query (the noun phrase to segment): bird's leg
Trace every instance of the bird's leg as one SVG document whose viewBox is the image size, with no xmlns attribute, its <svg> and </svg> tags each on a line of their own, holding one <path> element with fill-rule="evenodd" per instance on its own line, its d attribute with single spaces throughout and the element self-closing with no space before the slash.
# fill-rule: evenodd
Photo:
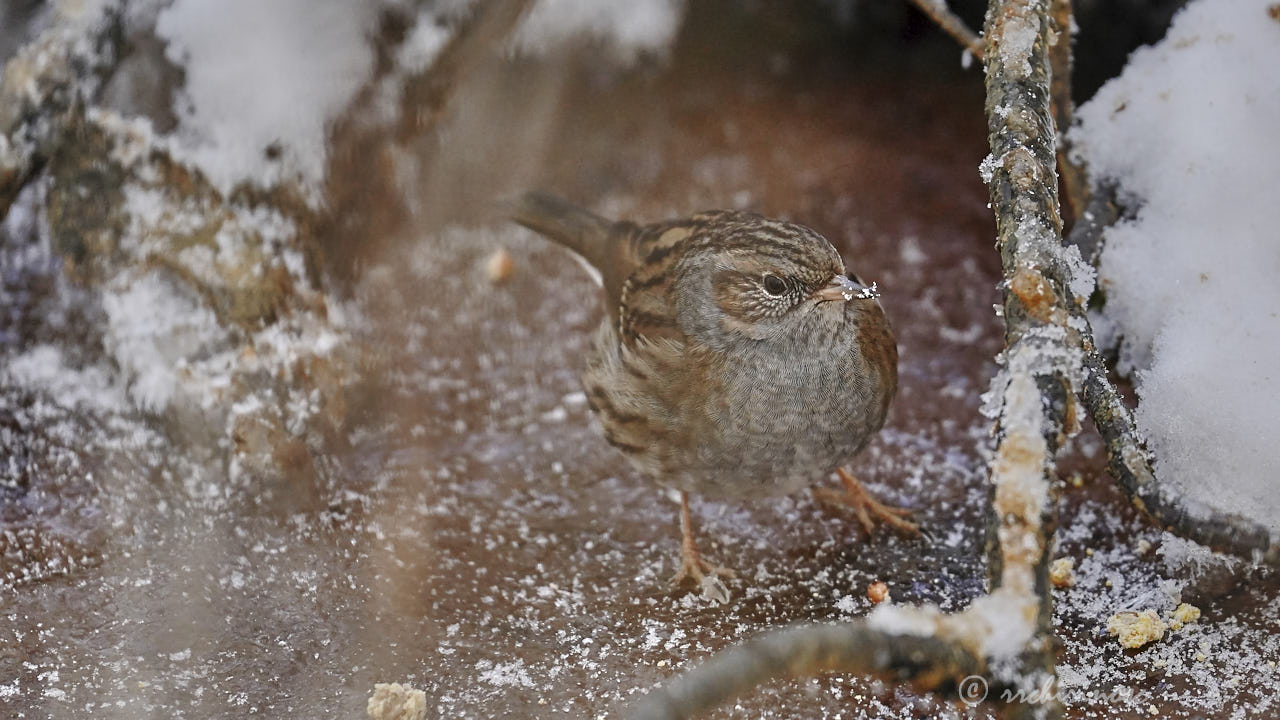
<svg viewBox="0 0 1280 720">
<path fill-rule="evenodd" d="M 890 506 L 881 503 L 873 498 L 856 478 L 843 468 L 837 468 L 837 473 L 843 485 L 843 491 L 824 488 L 815 488 L 814 493 L 819 500 L 834 504 L 843 505 L 853 508 L 866 532 L 871 536 L 876 526 L 873 517 L 887 523 L 898 530 L 911 534 L 919 534 L 919 525 L 903 518 L 910 514 L 910 509 Z"/>
<path fill-rule="evenodd" d="M 681 491 L 681 527 L 682 533 L 681 566 L 677 573 L 669 581 L 674 585 L 678 585 L 687 577 L 691 578 L 700 586 L 705 597 L 727 602 L 728 594 L 722 583 L 718 580 L 717 575 L 733 579 L 737 574 L 731 569 L 709 564 L 702 557 L 696 545 L 689 504 L 688 493 Z"/>
</svg>

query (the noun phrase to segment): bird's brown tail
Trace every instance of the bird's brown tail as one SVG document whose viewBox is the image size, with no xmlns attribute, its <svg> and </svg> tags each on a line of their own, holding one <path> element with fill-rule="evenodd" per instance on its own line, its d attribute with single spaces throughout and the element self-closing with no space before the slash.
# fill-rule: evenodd
<svg viewBox="0 0 1280 720">
<path fill-rule="evenodd" d="M 608 267 L 605 255 L 608 251 L 614 223 L 550 194 L 535 191 L 524 194 L 503 204 L 512 220 L 572 250 L 596 268 Z"/>
</svg>

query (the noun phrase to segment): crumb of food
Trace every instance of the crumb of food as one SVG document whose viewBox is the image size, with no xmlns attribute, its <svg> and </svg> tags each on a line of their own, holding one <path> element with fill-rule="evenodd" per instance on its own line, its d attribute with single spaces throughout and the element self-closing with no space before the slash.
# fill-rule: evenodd
<svg viewBox="0 0 1280 720">
<path fill-rule="evenodd" d="M 1093 556 L 1094 552 L 1095 551 L 1091 548 L 1086 548 L 1085 551 L 1086 556 L 1091 557 Z"/>
<path fill-rule="evenodd" d="M 397 683 L 379 683 L 374 685 L 374 691 L 366 706 L 367 715 L 372 720 L 423 720 L 427 717 L 425 692 Z"/>
<path fill-rule="evenodd" d="M 1172 613 L 1169 625 L 1172 630 L 1180 630 L 1185 624 L 1197 621 L 1201 617 L 1201 612 L 1199 608 L 1188 603 L 1181 603 Z"/>
<path fill-rule="evenodd" d="M 1114 614 L 1108 619 L 1107 628 L 1110 634 L 1118 637 L 1120 644 L 1126 648 L 1134 649 L 1162 638 L 1167 627 L 1165 623 L 1154 610 L 1147 609 L 1140 612 L 1127 611 Z"/>
<path fill-rule="evenodd" d="M 867 589 L 867 596 L 873 604 L 878 604 L 890 600 L 889 590 L 887 584 L 883 582 L 876 582 L 869 585 Z"/>
<path fill-rule="evenodd" d="M 508 279 L 514 270 L 514 261 L 509 252 L 504 248 L 499 248 L 487 257 L 485 264 L 485 270 L 486 276 L 491 283 L 498 284 Z"/>
<path fill-rule="evenodd" d="M 1056 587 L 1061 588 L 1073 587 L 1075 580 L 1073 572 L 1074 564 L 1074 559 L 1069 557 L 1055 559 L 1050 568 L 1049 577 L 1052 584 Z"/>
<path fill-rule="evenodd" d="M 1136 551 L 1139 556 L 1145 555 L 1152 549 L 1152 543 L 1146 539 L 1140 539 L 1137 544 Z"/>
</svg>

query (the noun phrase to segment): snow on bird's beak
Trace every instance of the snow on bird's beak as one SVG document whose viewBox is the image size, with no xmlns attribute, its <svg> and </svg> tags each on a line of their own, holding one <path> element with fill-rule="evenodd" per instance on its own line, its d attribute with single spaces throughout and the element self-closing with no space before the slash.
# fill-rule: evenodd
<svg viewBox="0 0 1280 720">
<path fill-rule="evenodd" d="M 843 275 L 836 275 L 826 286 L 813 295 L 820 300 L 828 301 L 846 302 L 855 299 L 871 299 L 878 298 L 880 294 L 874 281 L 870 286 L 866 286 L 855 280 Z"/>
</svg>

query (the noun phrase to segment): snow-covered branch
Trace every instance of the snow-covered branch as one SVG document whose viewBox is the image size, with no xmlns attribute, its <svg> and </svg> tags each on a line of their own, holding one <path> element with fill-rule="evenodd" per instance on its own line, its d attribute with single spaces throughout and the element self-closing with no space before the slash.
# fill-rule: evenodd
<svg viewBox="0 0 1280 720">
<path fill-rule="evenodd" d="M 104 75 L 116 62 L 119 50 L 118 3 L 111 0 L 98 0 L 84 3 L 59 3 L 48 29 L 5 63 L 0 83 L 0 218 L 4 218 L 14 198 L 46 160 L 52 145 L 60 140 L 70 112 L 86 102 L 98 88 Z"/>
</svg>

